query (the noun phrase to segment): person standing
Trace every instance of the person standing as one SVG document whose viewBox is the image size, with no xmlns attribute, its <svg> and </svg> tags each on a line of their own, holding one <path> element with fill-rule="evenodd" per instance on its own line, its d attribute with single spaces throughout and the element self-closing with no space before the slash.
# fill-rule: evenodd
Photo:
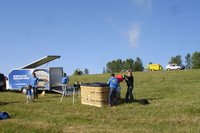
<svg viewBox="0 0 200 133">
<path fill-rule="evenodd" d="M 63 76 L 61 81 L 62 87 L 62 93 L 61 102 L 63 98 L 63 96 L 67 95 L 66 94 L 67 86 L 69 82 L 69 78 L 67 77 L 66 73 L 63 73 Z"/>
<path fill-rule="evenodd" d="M 117 91 L 119 83 L 118 84 L 118 79 L 116 78 L 114 73 L 112 73 L 111 76 L 112 77 L 108 80 L 107 85 L 108 83 L 110 88 L 109 97 L 109 106 L 112 106 L 117 104 L 118 103 L 117 100 L 118 100 L 117 95 Z"/>
<path fill-rule="evenodd" d="M 123 75 L 120 74 L 115 76 L 118 80 L 118 84 L 117 93 L 117 101 L 118 103 L 116 104 L 120 104 L 121 96 L 121 90 L 120 81 L 121 83 L 124 79 L 123 80 Z"/>
<path fill-rule="evenodd" d="M 28 85 L 27 90 L 27 94 L 26 92 L 27 96 L 27 98 L 26 99 L 28 104 L 30 102 L 28 101 L 33 101 L 32 98 L 32 91 L 31 93 L 32 86 L 30 85 Z"/>
<path fill-rule="evenodd" d="M 39 80 L 37 76 L 36 77 L 36 73 L 33 73 L 32 76 L 33 76 L 32 83 L 33 93 L 33 97 L 34 99 L 38 99 L 38 82 Z"/>
<path fill-rule="evenodd" d="M 124 80 L 126 81 L 127 85 L 127 90 L 125 100 L 127 103 L 132 102 L 134 101 L 133 94 L 132 92 L 134 87 L 134 77 L 132 76 L 132 72 L 130 71 L 129 70 L 127 75 L 128 76 L 124 75 Z"/>
</svg>

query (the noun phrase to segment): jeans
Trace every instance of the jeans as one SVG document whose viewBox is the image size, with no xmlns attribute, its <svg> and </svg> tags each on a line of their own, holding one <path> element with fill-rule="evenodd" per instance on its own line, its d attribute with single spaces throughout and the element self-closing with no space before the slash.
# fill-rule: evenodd
<svg viewBox="0 0 200 133">
<path fill-rule="evenodd" d="M 62 95 L 66 96 L 67 94 L 67 85 L 66 84 L 62 84 Z"/>
<path fill-rule="evenodd" d="M 117 104 L 117 89 L 115 88 L 110 88 L 109 97 L 109 105 L 112 106 Z"/>
<path fill-rule="evenodd" d="M 128 86 L 126 94 L 126 100 L 125 98 L 126 102 L 134 101 L 132 100 L 134 100 L 132 92 L 133 90 L 133 86 Z"/>
<path fill-rule="evenodd" d="M 68 95 L 67 94 L 67 85 L 66 84 L 62 84 L 62 96 L 60 101 L 62 101 L 64 96 Z"/>
</svg>

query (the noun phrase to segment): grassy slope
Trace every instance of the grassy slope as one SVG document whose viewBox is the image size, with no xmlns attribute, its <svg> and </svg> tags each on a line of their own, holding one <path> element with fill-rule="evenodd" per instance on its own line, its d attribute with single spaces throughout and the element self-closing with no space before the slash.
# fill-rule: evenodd
<svg viewBox="0 0 200 133">
<path fill-rule="evenodd" d="M 0 93 L 0 111 L 6 111 L 11 115 L 11 119 L 0 121 L 0 132 L 75 132 L 193 132 L 200 131 L 200 107 L 200 92 L 200 70 L 186 70 L 182 71 L 172 71 L 150 72 L 134 72 L 135 82 L 135 89 L 134 94 L 136 99 L 140 99 L 144 98 L 149 99 L 150 104 L 146 106 L 143 106 L 136 103 L 126 104 L 125 103 L 115 107 L 103 107 L 101 108 L 83 105 L 80 102 L 80 96 L 76 96 L 75 104 L 72 103 L 72 97 L 65 97 L 62 103 L 59 102 L 60 98 L 60 94 L 46 94 L 45 97 L 39 97 L 39 100 L 35 101 L 34 103 L 26 104 L 25 99 L 26 96 L 20 93 L 6 92 Z M 70 82 L 72 83 L 76 81 L 85 82 L 106 82 L 109 77 L 109 73 L 104 75 L 92 75 L 76 76 L 70 77 Z M 124 98 L 126 87 L 125 83 L 122 83 L 122 98 Z"/>
</svg>

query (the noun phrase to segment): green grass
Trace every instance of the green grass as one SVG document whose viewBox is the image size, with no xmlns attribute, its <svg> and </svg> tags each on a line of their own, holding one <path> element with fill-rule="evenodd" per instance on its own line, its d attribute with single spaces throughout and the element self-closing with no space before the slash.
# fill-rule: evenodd
<svg viewBox="0 0 200 133">
<path fill-rule="evenodd" d="M 63 102 L 59 102 L 61 96 L 59 94 L 49 93 L 32 103 L 28 104 L 26 102 L 26 96 L 20 93 L 12 92 L 0 92 L 0 111 L 5 111 L 12 115 L 10 119 L 0 121 L 0 132 L 17 132 L 21 133 L 26 132 L 59 132 L 103 132 L 146 132 L 150 133 L 159 132 L 196 132 L 200 131 L 200 88 L 200 70 L 171 71 L 149 72 L 134 72 L 133 74 L 135 78 L 135 86 L 134 95 L 136 99 L 142 99 L 144 98 L 149 100 L 150 104 L 146 106 L 139 105 L 138 103 L 134 103 L 128 104 L 124 103 L 114 107 L 104 107 L 100 108 L 81 104 L 80 96 L 76 95 L 74 105 L 72 102 L 72 96 L 64 97 Z M 70 82 L 72 83 L 76 81 L 85 82 L 106 82 L 110 76 L 110 74 L 105 74 L 103 75 L 90 75 L 74 76 L 70 77 Z M 121 82 L 122 92 L 122 98 L 124 98 L 126 89 L 126 84 Z"/>
</svg>

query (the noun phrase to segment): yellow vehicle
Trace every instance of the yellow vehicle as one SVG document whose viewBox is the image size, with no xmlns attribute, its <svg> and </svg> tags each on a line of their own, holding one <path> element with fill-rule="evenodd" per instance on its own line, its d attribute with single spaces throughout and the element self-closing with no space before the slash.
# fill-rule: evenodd
<svg viewBox="0 0 200 133">
<path fill-rule="evenodd" d="M 156 71 L 163 70 L 163 67 L 159 64 L 149 64 L 147 68 L 149 71 Z"/>
</svg>

